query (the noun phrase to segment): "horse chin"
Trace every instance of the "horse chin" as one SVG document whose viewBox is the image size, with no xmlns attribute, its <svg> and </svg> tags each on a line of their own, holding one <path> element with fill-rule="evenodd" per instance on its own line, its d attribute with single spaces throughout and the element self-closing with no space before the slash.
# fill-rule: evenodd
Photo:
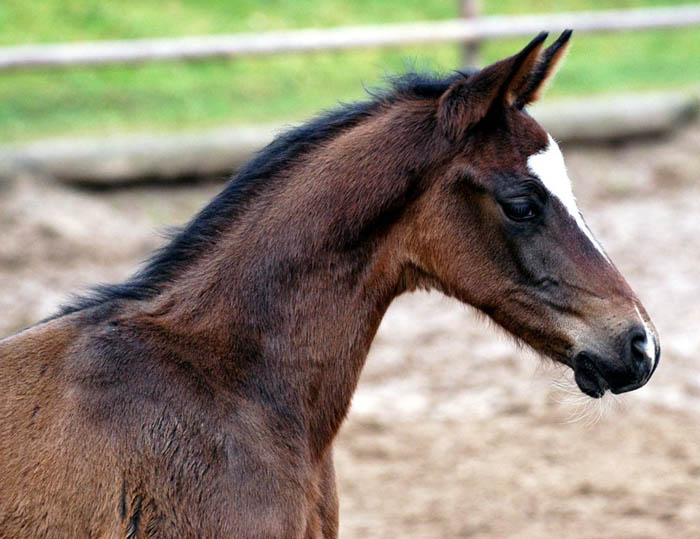
<svg viewBox="0 0 700 539">
<path fill-rule="evenodd" d="M 574 368 L 575 380 L 579 388 L 584 394 L 597 399 L 603 397 L 607 389 L 609 389 L 609 385 L 595 367 L 592 361 L 586 356 L 581 354 L 575 359 Z"/>
</svg>

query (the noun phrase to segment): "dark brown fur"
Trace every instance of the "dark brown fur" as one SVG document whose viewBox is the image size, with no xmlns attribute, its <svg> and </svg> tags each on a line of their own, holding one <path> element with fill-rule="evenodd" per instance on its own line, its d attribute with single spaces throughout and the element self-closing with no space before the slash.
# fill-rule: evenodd
<svg viewBox="0 0 700 539">
<path fill-rule="evenodd" d="M 380 97 L 355 120 L 309 146 L 241 198 L 239 209 L 212 225 L 208 237 L 176 252 L 182 260 L 150 286 L 145 280 L 64 310 L 64 314 L 0 342 L 0 537 L 143 537 L 336 538 L 338 515 L 331 444 L 344 418 L 376 329 L 394 296 L 417 287 L 436 288 L 482 310 L 535 349 L 566 363 L 578 342 L 570 330 L 574 321 L 591 328 L 605 342 L 611 326 L 627 327 L 637 301 L 620 275 L 585 244 L 560 208 L 553 206 L 549 230 L 528 242 L 552 253 L 547 267 L 566 270 L 568 284 L 549 296 L 533 292 L 518 235 L 509 235 L 494 194 L 505 182 L 526 176 L 525 159 L 546 145 L 546 133 L 514 104 L 516 88 L 537 92 L 527 77 L 536 64 L 540 81 L 547 77 L 537 60 L 543 36 L 522 53 L 473 75 L 458 77 L 442 95 Z"/>
</svg>

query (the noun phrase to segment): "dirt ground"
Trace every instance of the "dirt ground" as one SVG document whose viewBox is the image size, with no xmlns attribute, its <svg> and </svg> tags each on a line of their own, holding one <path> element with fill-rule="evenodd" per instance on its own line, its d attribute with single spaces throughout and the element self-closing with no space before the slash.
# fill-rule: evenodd
<svg viewBox="0 0 700 539">
<path fill-rule="evenodd" d="M 464 306 L 435 294 L 414 294 L 399 298 L 388 313 L 375 342 L 349 416 L 335 447 L 341 504 L 341 530 L 343 538 L 435 538 L 458 537 L 499 538 L 700 538 L 700 275 L 700 125 L 696 124 L 667 139 L 639 141 L 617 146 L 564 149 L 581 205 L 589 224 L 646 305 L 661 335 L 662 363 L 648 387 L 612 400 L 590 401 L 573 392 L 570 373 L 548 365 L 516 345 Z M 220 183 L 96 191 L 58 186 L 48 180 L 24 178 L 0 184 L 0 337 L 49 315 L 68 294 L 95 282 L 123 280 L 161 240 L 156 232 L 165 225 L 182 223 L 222 187 Z"/>
</svg>

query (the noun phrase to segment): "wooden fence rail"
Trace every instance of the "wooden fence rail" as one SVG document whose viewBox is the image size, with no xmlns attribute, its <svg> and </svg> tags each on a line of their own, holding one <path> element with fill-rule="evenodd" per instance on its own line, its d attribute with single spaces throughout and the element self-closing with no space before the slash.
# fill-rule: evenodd
<svg viewBox="0 0 700 539">
<path fill-rule="evenodd" d="M 17 46 L 0 48 L 0 70 L 81 65 L 99 65 L 169 60 L 191 60 L 218 57 L 235 57 L 295 52 L 325 51 L 358 48 L 393 47 L 423 43 L 454 42 L 472 43 L 492 38 L 533 35 L 544 29 L 554 32 L 573 27 L 578 32 L 597 32 L 681 27 L 700 24 L 700 5 L 689 6 L 514 16 L 493 16 L 433 22 L 267 32 L 263 33 L 193 37 Z"/>
</svg>

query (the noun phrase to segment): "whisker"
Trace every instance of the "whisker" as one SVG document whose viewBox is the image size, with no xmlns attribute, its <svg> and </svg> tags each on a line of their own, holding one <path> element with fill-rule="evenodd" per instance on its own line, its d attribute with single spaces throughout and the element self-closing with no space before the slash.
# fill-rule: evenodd
<svg viewBox="0 0 700 539">
<path fill-rule="evenodd" d="M 624 409 L 625 401 L 619 396 L 607 391 L 600 399 L 594 399 L 582 393 L 571 377 L 570 373 L 562 371 L 559 377 L 552 378 L 550 384 L 554 391 L 551 396 L 552 400 L 568 408 L 567 418 L 564 422 L 568 424 L 580 423 L 586 428 L 590 428 Z"/>
</svg>

